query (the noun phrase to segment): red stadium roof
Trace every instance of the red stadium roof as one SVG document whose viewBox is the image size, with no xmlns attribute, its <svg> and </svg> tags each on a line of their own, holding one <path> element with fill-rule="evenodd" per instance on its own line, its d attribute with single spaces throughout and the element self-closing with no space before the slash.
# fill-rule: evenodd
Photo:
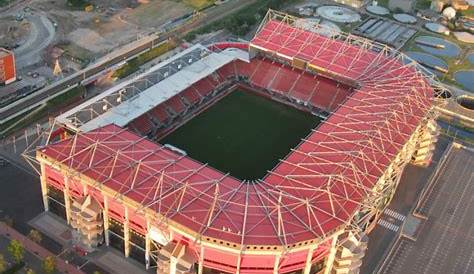
<svg viewBox="0 0 474 274">
<path fill-rule="evenodd" d="M 125 196 L 130 198 L 205 237 L 212 237 L 239 244 L 254 245 L 286 245 L 325 237 L 348 222 L 369 194 L 373 193 L 372 188 L 382 174 L 410 137 L 432 106 L 433 91 L 426 79 L 412 64 L 403 64 L 400 59 L 385 52 L 378 53 L 353 45 L 348 41 L 336 40 L 290 26 L 282 22 L 271 20 L 264 25 L 250 44 L 262 50 L 276 52 L 290 59 L 296 57 L 307 60 L 312 64 L 357 81 L 361 86 L 331 116 L 305 139 L 283 160 L 259 182 L 240 181 L 205 165 L 118 127 L 111 125 L 50 145 L 42 149 L 43 153 Z"/>
</svg>

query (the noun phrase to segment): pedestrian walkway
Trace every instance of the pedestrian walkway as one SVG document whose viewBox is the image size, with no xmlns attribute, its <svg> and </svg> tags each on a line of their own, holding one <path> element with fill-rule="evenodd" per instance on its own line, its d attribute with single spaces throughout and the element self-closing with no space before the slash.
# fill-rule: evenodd
<svg viewBox="0 0 474 274">
<path fill-rule="evenodd" d="M 394 232 L 397 232 L 399 230 L 399 226 L 389 222 L 383 219 L 379 219 L 378 224 Z"/>
<path fill-rule="evenodd" d="M 95 259 L 95 263 L 99 266 L 112 273 L 117 274 L 127 274 L 131 273 L 138 274 L 148 274 L 148 273 L 144 266 L 139 264 L 134 261 L 124 257 L 123 254 L 111 248 L 104 248 L 101 252 Z"/>
<path fill-rule="evenodd" d="M 384 210 L 384 214 L 396 219 L 400 221 L 404 221 L 405 220 L 405 216 L 389 208 L 387 208 Z"/>
<path fill-rule="evenodd" d="M 0 234 L 10 239 L 14 239 L 19 241 L 23 245 L 25 249 L 33 254 L 35 254 L 38 258 L 42 259 L 49 256 L 53 256 L 56 260 L 56 269 L 62 273 L 77 274 L 83 274 L 85 273 L 75 267 L 75 266 L 68 264 L 64 261 L 62 259 L 58 258 L 52 253 L 43 247 L 36 243 L 31 240 L 22 234 L 0 221 Z"/>
</svg>

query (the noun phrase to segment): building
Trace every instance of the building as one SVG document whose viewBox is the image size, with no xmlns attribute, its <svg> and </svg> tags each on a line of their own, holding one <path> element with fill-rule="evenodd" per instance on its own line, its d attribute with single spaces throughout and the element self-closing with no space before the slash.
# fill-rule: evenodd
<svg viewBox="0 0 474 274">
<path fill-rule="evenodd" d="M 455 10 L 459 10 L 463 11 L 464 10 L 468 10 L 470 7 L 470 5 L 468 1 L 464 0 L 452 0 L 451 3 L 451 4 Z"/>
<path fill-rule="evenodd" d="M 334 0 L 334 2 L 335 2 L 349 6 L 353 7 L 354 8 L 360 8 L 369 2 L 368 0 Z"/>
<path fill-rule="evenodd" d="M 3 48 L 0 48 L 0 84 L 6 85 L 16 80 L 15 60 L 13 52 L 10 51 Z"/>
<path fill-rule="evenodd" d="M 295 25 L 297 18 L 270 10 L 250 43 L 220 43 L 208 48 L 198 45 L 191 47 L 135 78 L 124 82 L 59 116 L 47 144 L 36 149 L 36 159 L 40 166 L 44 208 L 61 216 L 77 230 L 78 245 L 92 249 L 103 244 L 118 247 L 124 254 L 142 262 L 146 268 L 156 267 L 158 273 L 357 273 L 367 246 L 367 234 L 374 227 L 381 213 L 393 196 L 404 168 L 409 163 L 424 166 L 430 162 L 438 132 L 435 120 L 435 92 L 439 87 L 435 80 L 423 72 L 423 68 L 402 54 L 384 45 L 351 35 L 342 34 L 335 39 L 301 29 Z M 244 85 L 265 97 L 326 117 L 324 121 L 307 136 L 261 180 L 253 181 L 240 180 L 191 158 L 178 149 L 155 142 L 156 137 L 176 127 L 174 122 L 193 115 L 226 94 L 234 85 Z"/>
<path fill-rule="evenodd" d="M 464 0 L 432 0 L 430 8 L 433 10 L 440 13 L 448 6 L 452 6 L 455 10 L 465 10 L 469 9 L 470 5 L 468 1 Z"/>
</svg>

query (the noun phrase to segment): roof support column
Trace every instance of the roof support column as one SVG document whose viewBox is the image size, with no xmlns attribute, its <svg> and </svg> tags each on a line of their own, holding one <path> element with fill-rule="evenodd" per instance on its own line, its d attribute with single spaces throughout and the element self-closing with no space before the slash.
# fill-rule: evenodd
<svg viewBox="0 0 474 274">
<path fill-rule="evenodd" d="M 172 252 L 170 257 L 169 270 L 169 274 L 177 274 L 177 265 L 182 256 L 186 253 L 185 252 L 186 247 L 180 242 L 178 243 L 177 243 Z"/>
<path fill-rule="evenodd" d="M 69 189 L 69 177 L 66 176 L 64 180 L 64 184 L 65 184 L 63 193 L 64 195 L 64 199 L 66 215 L 66 220 L 68 224 L 70 224 L 71 216 L 71 203 Z"/>
<path fill-rule="evenodd" d="M 312 247 L 308 249 L 307 257 L 306 258 L 305 266 L 303 270 L 303 274 L 310 274 L 310 272 L 312 264 L 312 256 L 314 251 L 314 247 Z"/>
<path fill-rule="evenodd" d="M 170 260 L 169 270 L 169 274 L 176 274 L 177 270 L 177 266 L 178 260 L 175 258 L 171 257 Z"/>
<path fill-rule="evenodd" d="M 129 224 L 128 207 L 125 206 L 124 213 L 125 217 L 124 226 L 124 256 L 128 258 L 130 254 L 130 241 Z"/>
<path fill-rule="evenodd" d="M 237 261 L 237 265 L 236 274 L 240 274 L 241 260 L 242 253 L 240 253 Z"/>
<path fill-rule="evenodd" d="M 334 261 L 337 249 L 337 243 L 339 235 L 340 234 L 334 234 L 332 240 L 328 256 L 327 257 L 327 261 L 326 266 L 324 270 L 324 274 L 329 274 L 332 268 Z"/>
<path fill-rule="evenodd" d="M 44 208 L 45 211 L 49 211 L 48 192 L 47 187 L 45 165 L 42 161 L 40 165 L 41 171 L 40 179 L 41 183 L 41 186 L 42 196 Z"/>
<path fill-rule="evenodd" d="M 110 242 L 109 225 L 109 210 L 108 197 L 103 193 L 102 192 L 104 205 L 103 212 L 104 231 L 104 233 L 106 246 L 109 246 Z"/>
<path fill-rule="evenodd" d="M 148 270 L 150 266 L 150 257 L 151 247 L 150 228 L 150 221 L 148 216 L 146 217 L 146 221 L 147 231 L 145 237 L 145 259 L 146 269 Z"/>
<path fill-rule="evenodd" d="M 204 254 L 204 247 L 201 241 L 201 246 L 200 250 L 198 266 L 198 274 L 203 274 L 203 270 Z"/>
<path fill-rule="evenodd" d="M 435 144 L 437 141 L 439 133 L 439 128 L 434 120 L 429 120 L 420 131 L 419 136 L 417 140 L 416 150 L 414 154 L 412 163 L 416 165 L 423 166 L 427 166 L 431 163 L 431 159 L 433 155 L 435 148 Z"/>
<path fill-rule="evenodd" d="M 279 267 L 281 256 L 281 254 L 279 254 L 275 256 L 274 266 L 273 270 L 273 274 L 278 274 L 279 272 Z"/>
</svg>

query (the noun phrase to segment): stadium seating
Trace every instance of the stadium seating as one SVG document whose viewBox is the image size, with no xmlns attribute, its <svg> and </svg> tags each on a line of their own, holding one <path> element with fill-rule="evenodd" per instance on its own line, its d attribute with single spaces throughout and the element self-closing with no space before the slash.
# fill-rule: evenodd
<svg viewBox="0 0 474 274">
<path fill-rule="evenodd" d="M 235 64 L 235 62 L 233 62 L 228 64 L 227 64 L 220 68 L 217 72 L 220 76 L 222 79 L 226 79 L 232 77 L 236 75 Z"/>
<path fill-rule="evenodd" d="M 190 87 L 186 89 L 181 93 L 183 97 L 185 97 L 190 104 L 197 104 L 201 99 L 201 97 L 199 93 L 191 87 Z"/>
<path fill-rule="evenodd" d="M 145 114 L 140 116 L 130 123 L 130 126 L 136 131 L 144 135 L 148 134 L 152 129 L 154 125 L 153 124 L 150 120 L 147 114 Z"/>
<path fill-rule="evenodd" d="M 350 93 L 351 89 L 344 85 L 323 77 L 291 67 L 270 59 L 254 58 L 250 63 L 237 60 L 222 67 L 212 74 L 200 80 L 180 93 L 154 108 L 147 114 L 141 116 L 130 123 L 131 128 L 142 134 L 148 134 L 152 132 L 158 136 L 167 130 L 167 126 L 178 117 L 191 110 L 203 102 L 212 98 L 214 91 L 230 80 L 244 77 L 252 87 L 276 94 L 280 94 L 281 99 L 295 102 L 295 100 L 309 107 L 314 107 L 316 111 L 331 112 L 341 104 Z"/>
<path fill-rule="evenodd" d="M 273 64 L 271 61 L 267 60 L 259 60 L 257 65 L 256 65 L 253 73 L 250 77 L 250 81 L 255 85 L 264 88 L 268 88 L 268 86 L 272 81 L 274 78 L 279 76 L 280 66 L 277 64 Z"/>
<path fill-rule="evenodd" d="M 173 109 L 176 114 L 179 114 L 185 111 L 186 109 L 185 105 L 183 103 L 178 96 L 174 96 L 166 101 L 165 104 L 169 107 Z"/>
<path fill-rule="evenodd" d="M 166 112 L 165 107 L 164 105 L 159 105 L 150 111 L 150 114 L 157 119 L 161 123 L 166 123 L 170 117 L 168 115 Z"/>
<path fill-rule="evenodd" d="M 352 90 L 348 87 L 347 87 L 340 85 L 337 88 L 335 97 L 332 104 L 330 106 L 331 109 L 336 109 L 341 103 L 345 101 L 345 100 L 350 94 Z"/>
<path fill-rule="evenodd" d="M 282 67 L 280 70 L 278 77 L 275 78 L 271 84 L 269 88 L 272 90 L 281 94 L 287 95 L 291 88 L 292 88 L 293 84 L 297 79 L 299 75 L 299 72 L 290 68 L 286 67 Z"/>
<path fill-rule="evenodd" d="M 339 84 L 332 80 L 293 68 L 268 59 L 261 59 L 255 58 L 249 64 L 241 61 L 235 61 L 236 73 L 240 76 L 247 77 L 250 84 L 256 87 L 271 91 L 299 101 L 306 102 L 319 109 L 326 111 L 332 111 L 349 95 L 350 89 L 343 85 Z"/>
<path fill-rule="evenodd" d="M 210 94 L 214 90 L 215 86 L 206 78 L 203 79 L 197 82 L 193 85 L 194 89 L 203 97 L 204 97 Z"/>
<path fill-rule="evenodd" d="M 255 64 L 253 59 L 252 62 L 249 63 L 237 60 L 236 62 L 235 60 L 235 65 L 236 73 L 240 76 L 249 78 L 253 73 L 255 70 L 256 62 Z"/>
<path fill-rule="evenodd" d="M 318 83 L 315 76 L 308 73 L 302 73 L 301 72 L 298 78 L 292 87 L 289 92 L 289 96 L 296 99 L 306 102 L 308 102 L 312 95 L 314 91 L 318 86 Z"/>
</svg>

